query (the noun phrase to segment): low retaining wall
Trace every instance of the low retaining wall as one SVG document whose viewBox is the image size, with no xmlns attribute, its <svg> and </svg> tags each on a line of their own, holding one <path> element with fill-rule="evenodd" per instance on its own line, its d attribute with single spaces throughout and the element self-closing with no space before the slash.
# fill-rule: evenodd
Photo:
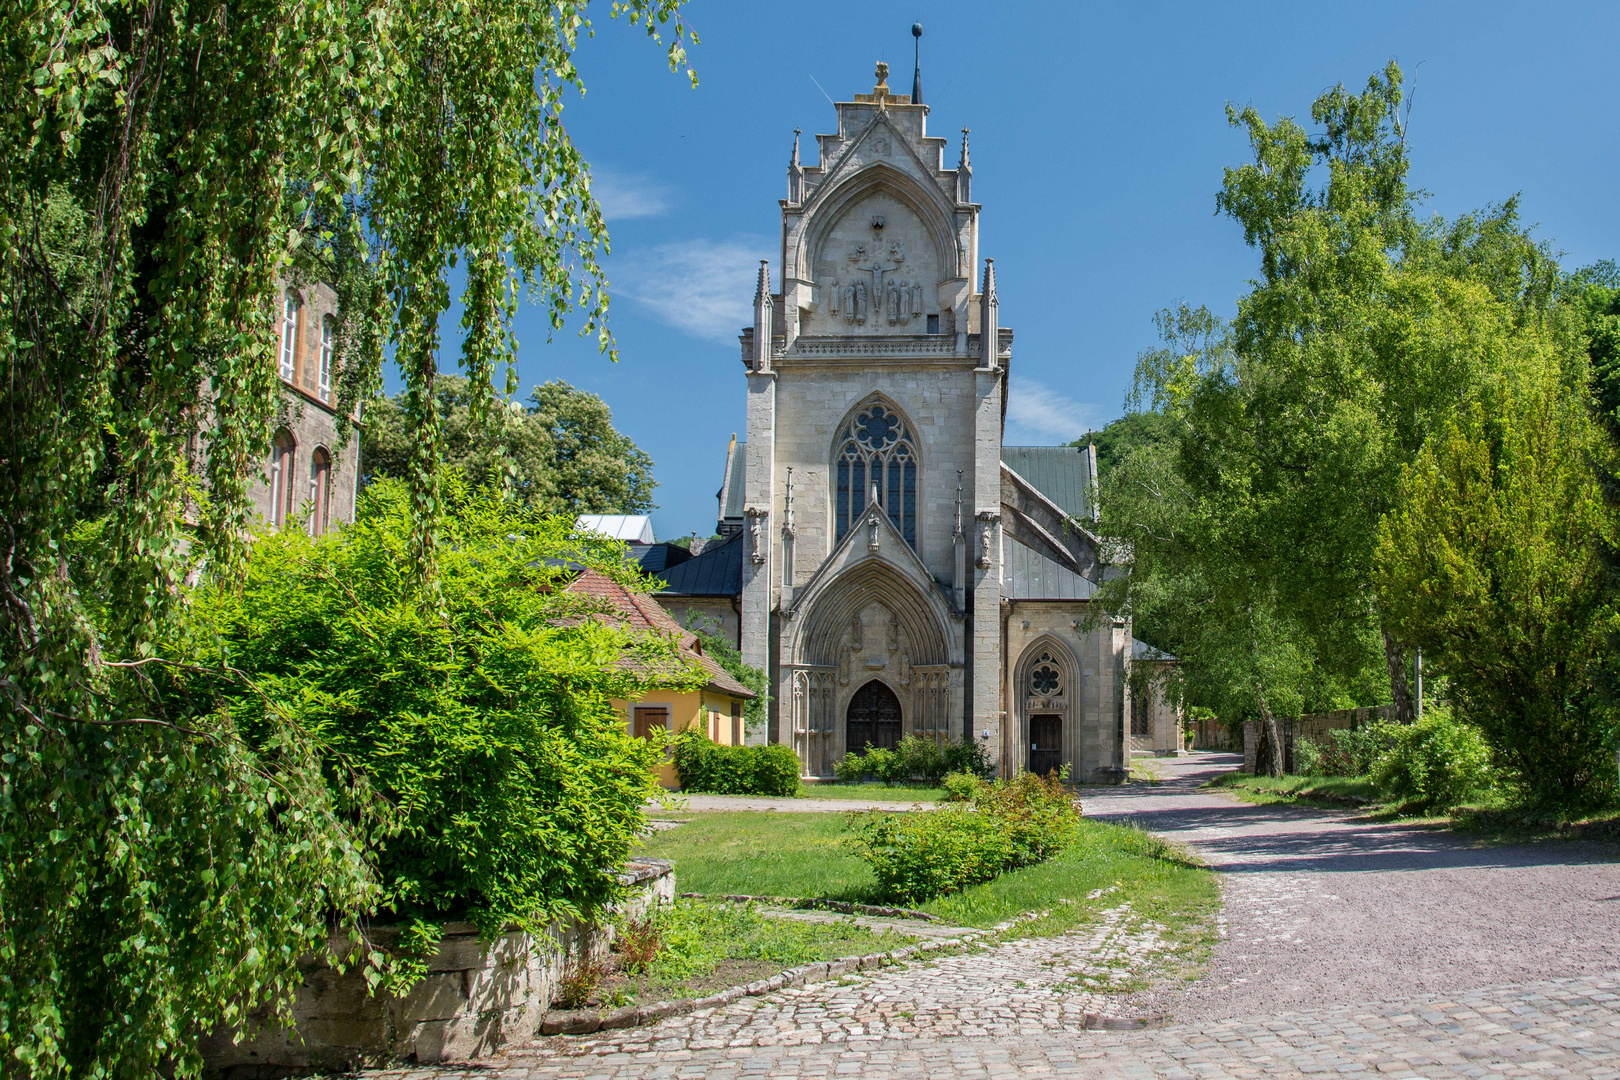
<svg viewBox="0 0 1620 1080">
<path fill-rule="evenodd" d="M 1393 721 L 1396 716 L 1395 705 L 1336 710 L 1290 718 L 1278 718 L 1283 743 L 1284 771 L 1292 774 L 1295 770 L 1295 746 L 1300 742 L 1324 743 L 1329 733 L 1335 730 L 1354 730 L 1381 721 Z M 1246 721 L 1243 726 L 1244 772 L 1251 774 L 1269 770 L 1271 748 L 1267 744 L 1264 726 L 1260 721 Z"/>
<path fill-rule="evenodd" d="M 515 930 L 485 942 L 470 923 L 448 923 L 436 953 L 427 963 L 429 974 L 402 996 L 369 993 L 363 972 L 351 967 L 342 973 L 313 956 L 302 966 L 306 980 L 295 996 L 292 1031 L 261 1021 L 236 1042 L 228 1031 L 205 1037 L 199 1045 L 210 1072 L 224 1080 L 252 1080 L 314 1070 L 346 1070 L 397 1062 L 435 1063 L 461 1061 L 493 1053 L 505 1045 L 536 1036 L 569 956 L 604 954 L 612 943 L 612 927 L 577 923 L 554 925 L 539 939 Z M 657 859 L 628 862 L 621 878 L 632 890 L 618 910 L 637 916 L 656 903 L 672 901 L 675 894 L 672 864 Z M 372 945 L 386 950 L 399 940 L 399 928 L 379 927 L 368 931 Z M 348 945 L 346 934 L 332 943 L 339 952 Z"/>
</svg>

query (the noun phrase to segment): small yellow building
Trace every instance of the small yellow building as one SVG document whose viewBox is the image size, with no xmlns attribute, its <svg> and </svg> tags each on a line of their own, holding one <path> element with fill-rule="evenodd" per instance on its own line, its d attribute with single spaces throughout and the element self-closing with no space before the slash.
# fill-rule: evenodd
<svg viewBox="0 0 1620 1080">
<path fill-rule="evenodd" d="M 745 733 L 744 711 L 747 702 L 757 697 L 704 652 L 700 640 L 678 624 L 652 597 L 629 588 L 594 570 L 587 569 L 568 586 L 569 590 L 604 602 L 621 613 L 620 625 L 634 631 L 651 631 L 678 636 L 683 656 L 704 670 L 710 678 L 700 689 L 687 691 L 652 689 L 635 701 L 613 700 L 613 706 L 620 711 L 631 734 L 648 739 L 661 730 L 673 735 L 696 728 L 721 745 L 742 745 Z M 667 756 L 660 769 L 659 782 L 667 789 L 679 788 L 673 761 Z"/>
</svg>

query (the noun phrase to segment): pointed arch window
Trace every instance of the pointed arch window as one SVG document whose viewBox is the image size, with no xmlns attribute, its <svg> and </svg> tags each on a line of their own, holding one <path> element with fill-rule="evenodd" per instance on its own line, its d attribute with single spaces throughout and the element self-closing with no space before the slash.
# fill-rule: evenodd
<svg viewBox="0 0 1620 1080">
<path fill-rule="evenodd" d="M 860 409 L 846 429 L 835 456 L 833 467 L 836 537 L 840 543 L 860 517 L 875 489 L 877 501 L 910 546 L 916 547 L 917 494 L 919 463 L 914 437 L 901 417 L 882 403 L 874 403 Z"/>
</svg>

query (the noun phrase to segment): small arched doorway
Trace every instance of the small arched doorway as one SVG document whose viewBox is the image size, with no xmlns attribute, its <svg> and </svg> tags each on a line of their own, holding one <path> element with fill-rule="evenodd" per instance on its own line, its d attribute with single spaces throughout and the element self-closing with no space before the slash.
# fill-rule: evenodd
<svg viewBox="0 0 1620 1080">
<path fill-rule="evenodd" d="M 880 680 L 872 680 L 857 690 L 851 699 L 846 713 L 847 733 L 846 748 L 862 754 L 868 745 L 882 749 L 895 749 L 901 737 L 902 723 L 901 705 L 894 692 Z"/>
</svg>

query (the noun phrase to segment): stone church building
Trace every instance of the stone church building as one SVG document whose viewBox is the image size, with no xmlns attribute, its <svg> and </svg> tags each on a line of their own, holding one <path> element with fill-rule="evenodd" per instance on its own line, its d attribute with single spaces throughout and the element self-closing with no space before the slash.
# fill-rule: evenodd
<svg viewBox="0 0 1620 1080">
<path fill-rule="evenodd" d="M 720 496 L 723 541 L 665 573 L 660 600 L 679 616 L 707 610 L 735 632 L 746 662 L 770 672 L 774 697 L 768 727 L 752 737 L 793 746 L 808 777 L 825 777 L 849 748 L 893 745 L 904 734 L 984 741 L 1004 774 L 1068 766 L 1075 782 L 1117 781 L 1128 764 L 1130 626 L 1091 607 L 1106 568 L 1093 531 L 1096 460 L 1085 448 L 1005 446 L 1003 434 L 1014 333 L 1001 325 L 994 264 L 981 258 L 966 129 L 955 166 L 945 165 L 948 140 L 927 135 L 928 106 L 890 92 L 882 64 L 874 90 L 837 104 L 837 131 L 817 136 L 817 165 L 801 164 L 796 136 L 782 213 L 780 264 L 759 266 L 753 326 L 740 336 L 747 399 L 745 440 L 732 442 Z"/>
</svg>

